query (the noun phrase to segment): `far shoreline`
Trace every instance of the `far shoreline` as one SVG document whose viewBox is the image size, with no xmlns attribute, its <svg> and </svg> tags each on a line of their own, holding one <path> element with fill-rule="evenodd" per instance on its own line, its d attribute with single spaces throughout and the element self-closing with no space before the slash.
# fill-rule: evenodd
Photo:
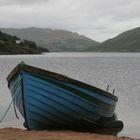
<svg viewBox="0 0 140 140">
<path fill-rule="evenodd" d="M 30 57 L 51 57 L 49 58 L 53 57 L 53 58 L 57 57 L 74 58 L 83 58 L 98 57 L 96 58 L 100 57 L 99 58 L 101 57 L 110 58 L 114 57 L 115 58 L 123 57 L 121 58 L 136 58 L 138 57 L 139 59 L 140 55 L 140 52 L 132 52 L 130 53 L 126 52 L 128 53 L 122 52 L 124 53 L 108 52 L 103 53 L 105 52 L 98 53 L 100 52 L 48 52 L 50 53 L 46 52 L 48 53 L 36 54 L 15 54 L 17 55 L 13 54 L 7 54 L 3 55 L 5 54 L 0 55 L 0 57 L 4 57 L 8 56 L 9 57 L 23 57 L 21 56 Z"/>
</svg>

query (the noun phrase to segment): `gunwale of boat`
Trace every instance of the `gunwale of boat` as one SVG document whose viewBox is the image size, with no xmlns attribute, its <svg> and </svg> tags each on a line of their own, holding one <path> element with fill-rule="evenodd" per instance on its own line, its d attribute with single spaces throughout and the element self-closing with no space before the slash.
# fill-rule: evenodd
<svg viewBox="0 0 140 140">
<path fill-rule="evenodd" d="M 35 74 L 44 78 L 47 77 L 53 78 L 57 80 L 59 80 L 65 82 L 66 82 L 77 85 L 77 86 L 81 86 L 87 88 L 89 90 L 94 91 L 101 95 L 108 97 L 116 101 L 118 101 L 118 97 L 114 95 L 109 92 L 103 90 L 96 87 L 80 81 L 70 78 L 61 74 L 60 74 L 46 70 L 39 68 L 28 65 L 22 62 L 18 64 L 11 72 L 8 76 L 7 79 L 8 83 L 8 87 L 10 82 L 17 74 L 18 74 L 22 71 L 28 72 L 32 74 Z"/>
</svg>

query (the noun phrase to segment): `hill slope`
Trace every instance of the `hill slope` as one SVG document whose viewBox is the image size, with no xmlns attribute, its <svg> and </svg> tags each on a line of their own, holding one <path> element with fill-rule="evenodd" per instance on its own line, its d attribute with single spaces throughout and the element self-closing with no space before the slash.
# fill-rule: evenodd
<svg viewBox="0 0 140 140">
<path fill-rule="evenodd" d="M 10 28 L 5 28 L 1 29 L 3 32 L 8 33 L 12 35 L 15 35 L 21 38 L 21 39 L 25 39 L 30 40 L 36 42 L 37 45 L 41 47 L 47 48 L 50 51 L 55 51 L 70 52 L 72 51 L 77 52 L 88 51 L 92 50 L 94 46 L 98 45 L 99 43 L 79 34 L 68 31 L 62 30 L 55 30 L 49 29 L 37 28 L 31 27 L 33 28 L 16 29 Z"/>
<path fill-rule="evenodd" d="M 38 48 L 34 42 L 26 40 L 22 41 L 17 37 L 16 36 L 12 36 L 8 34 L 4 33 L 0 31 L 0 54 L 41 54 L 43 52 L 48 50 L 42 48 Z"/>
<path fill-rule="evenodd" d="M 120 34 L 114 38 L 107 40 L 101 43 L 94 48 L 93 51 L 106 52 L 140 52 L 140 27 L 130 30 L 127 31 Z"/>
</svg>

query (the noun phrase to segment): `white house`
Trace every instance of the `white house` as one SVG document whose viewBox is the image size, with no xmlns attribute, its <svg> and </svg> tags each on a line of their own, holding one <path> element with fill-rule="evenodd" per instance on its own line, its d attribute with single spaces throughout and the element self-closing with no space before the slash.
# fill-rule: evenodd
<svg viewBox="0 0 140 140">
<path fill-rule="evenodd" d="M 16 44 L 20 44 L 21 42 L 21 40 L 16 40 L 16 42 L 15 40 Z"/>
</svg>

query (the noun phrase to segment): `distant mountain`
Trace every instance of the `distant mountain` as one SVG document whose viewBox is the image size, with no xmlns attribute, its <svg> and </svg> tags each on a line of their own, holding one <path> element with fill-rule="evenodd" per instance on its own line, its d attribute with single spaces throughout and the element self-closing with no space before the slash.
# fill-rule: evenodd
<svg viewBox="0 0 140 140">
<path fill-rule="evenodd" d="M 35 43 L 31 41 L 25 40 L 23 41 L 19 38 L 15 36 L 12 36 L 8 34 L 4 33 L 0 31 L 0 54 L 40 54 L 45 51 L 49 51 L 46 49 L 37 47 Z"/>
<path fill-rule="evenodd" d="M 86 37 L 82 35 L 68 31 L 62 30 L 57 30 L 38 28 L 26 28 L 22 29 L 4 28 L 0 29 L 1 30 L 6 33 L 8 33 L 12 35 L 15 35 L 19 37 L 23 40 L 28 40 L 36 42 L 37 45 L 41 47 L 47 48 L 49 51 L 56 52 L 102 52 L 140 52 L 140 27 L 134 29 L 132 29 L 123 33 L 122 33 L 115 37 L 111 39 L 109 39 L 101 43 L 97 42 Z"/>
<path fill-rule="evenodd" d="M 36 42 L 37 45 L 41 47 L 47 48 L 49 51 L 60 52 L 73 52 L 71 51 L 77 52 L 81 52 L 88 51 L 92 50 L 93 47 L 99 44 L 99 43 L 82 35 L 80 35 L 77 33 L 72 32 L 64 30 L 54 30 L 50 29 L 36 28 L 33 27 L 29 28 L 20 29 L 8 28 L 4 28 L 0 29 L 1 30 L 6 33 L 8 33 L 12 35 L 15 35 L 19 37 L 24 40 L 25 39 Z"/>
<path fill-rule="evenodd" d="M 92 51 L 105 52 L 140 52 L 140 27 L 133 29 L 120 34 L 114 38 L 107 40 L 101 43 L 92 49 Z"/>
</svg>

